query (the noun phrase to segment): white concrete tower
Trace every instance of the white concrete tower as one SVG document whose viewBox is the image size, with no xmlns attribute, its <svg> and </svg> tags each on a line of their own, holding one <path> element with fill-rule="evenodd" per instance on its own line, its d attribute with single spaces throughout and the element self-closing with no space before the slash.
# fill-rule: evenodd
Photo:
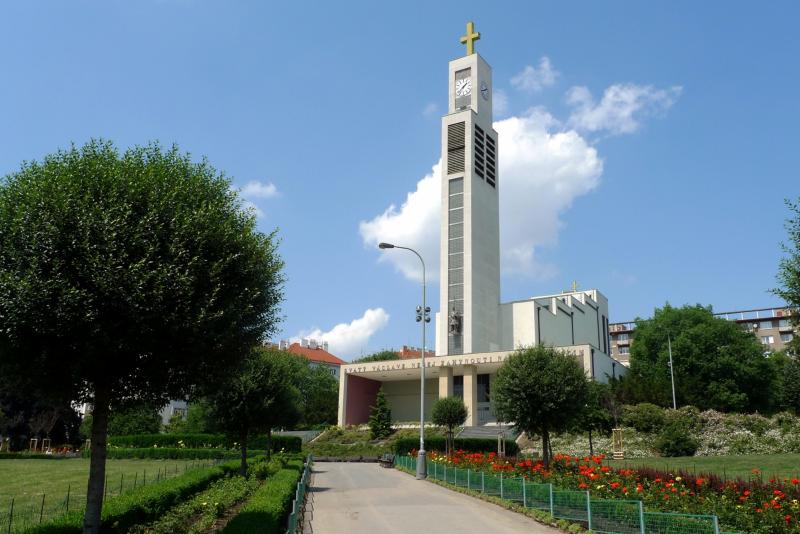
<svg viewBox="0 0 800 534">
<path fill-rule="evenodd" d="M 500 350 L 498 321 L 500 300 L 498 174 L 498 136 L 492 126 L 492 87 L 491 68 L 474 50 L 474 41 L 480 38 L 469 21 L 466 35 L 460 39 L 467 47 L 467 55 L 449 62 L 449 85 L 448 114 L 442 118 L 442 186 L 440 312 L 437 323 L 437 354 L 466 354 Z"/>
</svg>

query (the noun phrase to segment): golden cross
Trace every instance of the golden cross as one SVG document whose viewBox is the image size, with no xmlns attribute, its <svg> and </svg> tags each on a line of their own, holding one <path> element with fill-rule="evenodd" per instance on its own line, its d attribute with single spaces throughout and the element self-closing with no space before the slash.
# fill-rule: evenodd
<svg viewBox="0 0 800 534">
<path fill-rule="evenodd" d="M 472 21 L 469 21 L 466 26 L 466 34 L 459 39 L 462 44 L 466 44 L 467 48 L 467 55 L 471 55 L 474 54 L 474 42 L 480 39 L 480 32 L 474 32 L 474 25 Z"/>
<path fill-rule="evenodd" d="M 578 285 L 577 281 L 574 280 L 572 284 L 572 290 L 573 292 L 577 291 L 578 287 Z"/>
</svg>

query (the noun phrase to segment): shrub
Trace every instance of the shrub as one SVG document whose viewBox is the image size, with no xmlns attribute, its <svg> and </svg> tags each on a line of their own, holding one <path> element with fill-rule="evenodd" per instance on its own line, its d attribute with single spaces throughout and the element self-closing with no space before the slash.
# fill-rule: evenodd
<svg viewBox="0 0 800 534">
<path fill-rule="evenodd" d="M 492 452 L 497 450 L 497 439 L 461 438 L 454 439 L 453 449 L 458 450 L 462 450 L 468 452 Z M 395 453 L 402 455 L 408 454 L 412 450 L 416 450 L 419 446 L 419 438 L 401 438 L 396 441 L 393 448 Z M 445 452 L 446 442 L 445 437 L 430 437 L 425 440 L 426 451 L 434 451 Z M 518 454 L 519 448 L 516 442 L 512 440 L 505 440 L 506 454 L 512 456 Z"/>
<path fill-rule="evenodd" d="M 392 433 L 391 420 L 391 411 L 381 387 L 377 393 L 375 405 L 371 407 L 371 413 L 369 417 L 369 423 L 371 439 L 379 439 L 388 437 Z"/>
<path fill-rule="evenodd" d="M 282 526 L 288 513 L 303 466 L 302 461 L 295 460 L 288 462 L 286 469 L 282 469 L 270 478 L 256 491 L 248 502 L 241 508 L 239 512 L 226 526 L 222 533 L 229 534 L 248 534 L 256 532 L 269 534 L 282 532 Z"/>
<path fill-rule="evenodd" d="M 698 441 L 691 437 L 686 429 L 679 424 L 669 424 L 661 433 L 658 437 L 655 443 L 656 450 L 663 456 L 671 457 L 684 456 L 693 456 L 699 447 Z"/>
<path fill-rule="evenodd" d="M 264 461 L 251 463 L 248 468 L 248 475 L 253 476 L 258 480 L 262 481 L 274 475 L 285 467 L 286 462 L 276 457 L 268 462 Z"/>
<path fill-rule="evenodd" d="M 157 447 L 180 448 L 234 448 L 234 442 L 225 436 L 216 434 L 139 434 L 141 435 L 118 436 L 108 437 L 108 443 L 110 447 L 132 448 L 148 448 Z M 302 439 L 296 436 L 273 435 L 271 439 L 272 451 L 300 452 L 302 447 Z M 248 440 L 248 447 L 255 449 L 267 449 L 267 435 L 259 435 Z"/>
<path fill-rule="evenodd" d="M 628 426 L 630 426 L 641 432 L 658 432 L 664 427 L 665 421 L 664 409 L 653 404 L 647 403 L 641 403 L 634 406 L 626 406 L 622 421 Z"/>
<path fill-rule="evenodd" d="M 205 489 L 213 482 L 238 469 L 238 463 L 233 462 L 211 468 L 192 470 L 180 476 L 157 483 L 134 489 L 120 496 L 109 499 L 105 504 L 102 511 L 101 530 L 105 532 L 125 532 L 136 524 L 150 521 L 160 516 L 173 506 L 190 496 Z M 83 525 L 83 511 L 74 511 L 51 521 L 43 523 L 26 531 L 26 534 L 66 534 L 81 533 Z"/>
</svg>

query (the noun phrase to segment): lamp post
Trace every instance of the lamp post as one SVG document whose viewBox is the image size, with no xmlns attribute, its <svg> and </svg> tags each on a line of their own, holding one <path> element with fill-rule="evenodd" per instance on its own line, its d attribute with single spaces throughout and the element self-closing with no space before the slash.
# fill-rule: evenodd
<svg viewBox="0 0 800 534">
<path fill-rule="evenodd" d="M 430 308 L 426 306 L 426 286 L 425 265 L 424 261 L 419 253 L 413 249 L 382 242 L 377 246 L 381 249 L 391 249 L 396 248 L 410 251 L 418 257 L 422 265 L 422 306 L 417 308 L 416 321 L 422 323 L 422 336 L 420 398 L 420 445 L 417 458 L 416 474 L 416 478 L 421 480 L 427 478 L 426 452 L 424 446 L 424 419 L 425 369 L 426 333 L 426 323 L 430 322 Z"/>
</svg>

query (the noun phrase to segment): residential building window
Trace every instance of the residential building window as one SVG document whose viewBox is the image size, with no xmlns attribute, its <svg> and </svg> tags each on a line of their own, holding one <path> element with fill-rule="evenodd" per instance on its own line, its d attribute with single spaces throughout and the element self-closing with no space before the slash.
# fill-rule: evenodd
<svg viewBox="0 0 800 534">
<path fill-rule="evenodd" d="M 769 329 L 773 328 L 773 323 L 770 319 L 769 321 L 761 321 L 760 325 L 759 326 L 760 329 Z"/>
<path fill-rule="evenodd" d="M 790 326 L 790 322 L 789 319 L 784 318 L 779 320 L 779 325 L 777 325 L 781 328 L 789 327 Z"/>
<path fill-rule="evenodd" d="M 625 341 L 629 340 L 630 337 L 628 333 L 619 333 L 621 334 L 617 334 L 616 337 L 617 341 Z"/>
<path fill-rule="evenodd" d="M 774 337 L 772 336 L 762 336 L 761 339 L 762 344 L 767 345 L 769 345 L 774 344 Z"/>
<path fill-rule="evenodd" d="M 628 355 L 630 352 L 630 348 L 627 346 L 621 346 L 617 348 L 620 355 Z"/>
<path fill-rule="evenodd" d="M 785 343 L 791 342 L 793 339 L 793 334 L 791 333 L 782 333 L 781 336 L 781 341 Z"/>
</svg>

